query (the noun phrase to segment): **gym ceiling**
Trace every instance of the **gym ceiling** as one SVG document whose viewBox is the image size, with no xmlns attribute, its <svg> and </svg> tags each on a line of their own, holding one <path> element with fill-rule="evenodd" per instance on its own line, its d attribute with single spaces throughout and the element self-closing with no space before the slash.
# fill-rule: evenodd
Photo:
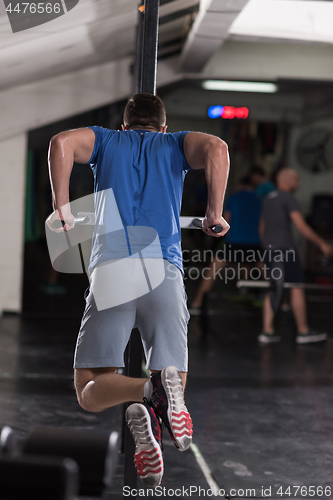
<svg viewBox="0 0 333 500">
<path fill-rule="evenodd" d="M 207 79 L 274 82 L 278 84 L 278 94 L 264 97 L 268 107 L 273 101 L 278 107 L 283 100 L 283 106 L 290 111 L 291 121 L 298 121 L 303 117 L 313 118 L 327 116 L 333 112 L 333 93 L 331 83 L 333 79 L 333 35 L 324 20 L 333 21 L 333 1 L 326 0 L 161 0 L 160 13 L 159 44 L 158 92 L 170 98 L 170 103 L 180 101 L 185 88 L 190 89 L 187 102 L 192 94 L 202 102 L 202 109 L 221 100 L 221 92 L 201 90 L 202 82 Z M 62 89 L 61 82 L 70 78 L 77 84 L 79 75 L 84 80 L 87 70 L 98 75 L 93 82 L 96 93 L 104 91 L 112 78 L 113 72 L 103 76 L 104 68 L 117 67 L 118 90 L 104 93 L 95 104 L 102 105 L 128 96 L 131 90 L 129 82 L 134 53 L 138 0 L 80 0 L 78 5 L 65 15 L 38 27 L 13 34 L 2 1 L 0 0 L 0 104 L 7 91 L 36 84 L 35 98 L 53 82 L 59 81 L 59 93 Z M 93 100 L 86 103 L 81 99 L 82 103 L 67 112 L 82 112 L 94 106 Z M 223 92 L 230 99 L 239 100 L 239 93 Z M 244 99 L 253 102 L 258 96 L 246 94 Z M 185 102 L 187 109 L 192 105 Z"/>
</svg>

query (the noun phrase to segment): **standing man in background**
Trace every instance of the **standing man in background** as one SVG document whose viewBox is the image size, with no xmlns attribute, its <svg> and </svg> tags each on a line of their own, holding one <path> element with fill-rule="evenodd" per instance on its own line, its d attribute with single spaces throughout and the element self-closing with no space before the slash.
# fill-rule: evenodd
<svg viewBox="0 0 333 500">
<path fill-rule="evenodd" d="M 74 227 L 75 221 L 70 209 L 68 188 L 73 163 L 89 163 L 93 169 L 95 184 L 95 225 L 89 269 L 91 288 L 86 294 L 86 305 L 77 342 L 74 363 L 74 381 L 79 404 L 87 411 L 96 412 L 126 402 L 137 401 L 127 409 L 126 418 L 136 444 L 135 463 L 139 475 L 148 486 L 160 485 L 164 470 L 161 443 L 161 422 L 165 424 L 176 447 L 182 452 L 189 447 L 192 439 L 192 422 L 184 401 L 183 393 L 187 375 L 187 330 L 188 314 L 182 274 L 181 230 L 179 221 L 184 177 L 188 170 L 205 168 L 208 190 L 208 200 L 203 229 L 210 236 L 221 237 L 230 227 L 222 217 L 223 205 L 229 169 L 228 147 L 221 139 L 203 133 L 189 132 L 167 133 L 165 106 L 159 97 L 148 94 L 136 94 L 127 102 L 121 131 L 105 129 L 97 126 L 63 132 L 52 138 L 50 146 L 49 163 L 54 212 L 47 221 L 52 230 L 54 220 L 62 220 L 65 232 Z M 138 298 L 119 305 L 98 310 L 92 289 L 96 281 L 108 285 L 111 294 L 120 282 L 112 276 L 113 264 L 123 259 L 127 266 L 119 280 L 133 283 L 134 291 L 147 285 L 146 277 L 142 271 L 142 259 L 128 254 L 132 242 L 129 231 L 136 227 L 151 229 L 157 233 L 162 253 L 165 277 L 160 285 Z M 117 367 L 124 367 L 124 351 L 134 326 L 140 330 L 148 368 L 151 373 L 150 379 L 126 377 L 117 373 Z M 151 245 L 144 261 L 150 265 L 157 258 L 156 245 Z M 112 224 L 116 216 L 121 218 L 123 230 L 115 231 Z M 210 227 L 221 224 L 224 230 L 217 235 Z M 147 250 L 138 237 L 136 241 L 140 251 Z M 102 196 L 108 191 L 112 192 L 111 201 Z"/>
<path fill-rule="evenodd" d="M 284 282 L 304 283 L 304 275 L 300 259 L 296 249 L 292 233 L 291 223 L 293 223 L 303 236 L 319 246 L 324 255 L 328 257 L 332 256 L 333 250 L 306 222 L 302 216 L 299 204 L 293 195 L 300 185 L 298 173 L 294 170 L 285 168 L 280 171 L 277 176 L 277 190 L 268 194 L 263 203 L 263 211 L 260 226 L 260 233 L 265 250 L 272 249 L 271 256 L 271 261 L 265 260 L 268 268 L 274 268 L 274 258 L 278 259 L 278 255 L 284 254 Z M 291 307 L 296 322 L 297 332 L 296 342 L 302 344 L 326 340 L 326 333 L 319 333 L 310 329 L 307 320 L 305 290 L 296 286 L 291 289 Z M 257 340 L 262 343 L 278 342 L 282 339 L 274 330 L 274 313 L 271 306 L 269 294 L 266 292 L 263 309 L 263 330 Z M 292 258 L 290 250 L 292 250 Z"/>
</svg>

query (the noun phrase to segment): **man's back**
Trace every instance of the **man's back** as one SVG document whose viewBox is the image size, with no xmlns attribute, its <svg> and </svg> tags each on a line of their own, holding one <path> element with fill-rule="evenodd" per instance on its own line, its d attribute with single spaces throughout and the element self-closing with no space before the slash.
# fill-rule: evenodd
<svg viewBox="0 0 333 500">
<path fill-rule="evenodd" d="M 103 226 L 103 234 L 110 234 L 115 230 L 113 223 L 115 215 L 110 213 L 105 213 L 105 203 L 99 202 L 100 193 L 112 189 L 121 220 L 124 227 L 143 226 L 155 229 L 159 235 L 163 256 L 181 268 L 181 258 L 179 216 L 180 212 L 184 177 L 189 167 L 186 161 L 183 150 L 183 143 L 186 132 L 181 132 L 170 134 L 140 130 L 115 131 L 96 127 L 91 127 L 96 136 L 94 150 L 89 162 L 93 169 L 95 180 L 95 205 L 97 226 Z M 94 243 L 90 268 L 105 260 L 119 258 L 119 254 L 113 255 L 104 236 L 104 256 L 100 242 Z"/>
<path fill-rule="evenodd" d="M 264 245 L 267 249 L 269 247 L 282 249 L 289 248 L 294 246 L 294 242 L 292 234 L 290 214 L 291 212 L 300 210 L 299 204 L 292 194 L 285 191 L 280 190 L 269 193 L 266 197 L 263 203 L 264 236 Z"/>
</svg>

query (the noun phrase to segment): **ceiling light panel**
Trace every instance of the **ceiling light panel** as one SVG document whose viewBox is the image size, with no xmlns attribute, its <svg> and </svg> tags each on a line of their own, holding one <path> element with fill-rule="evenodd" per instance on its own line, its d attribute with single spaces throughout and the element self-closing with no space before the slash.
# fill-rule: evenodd
<svg viewBox="0 0 333 500">
<path fill-rule="evenodd" d="M 238 81 L 216 80 L 206 80 L 202 82 L 202 87 L 207 90 L 227 91 L 240 92 L 245 92 L 268 93 L 275 93 L 278 89 L 277 85 L 273 83 L 267 82 L 256 82 Z"/>
<path fill-rule="evenodd" d="M 333 31 L 332 27 L 333 15 L 333 2 L 324 1 L 282 0 L 250 0 L 228 30 L 231 35 L 247 36 L 293 40 L 297 40 L 326 43 L 333 43 Z"/>
</svg>

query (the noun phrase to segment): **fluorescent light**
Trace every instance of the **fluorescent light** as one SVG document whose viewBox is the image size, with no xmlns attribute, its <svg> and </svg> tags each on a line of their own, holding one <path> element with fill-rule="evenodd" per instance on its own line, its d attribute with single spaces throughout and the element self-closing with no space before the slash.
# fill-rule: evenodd
<svg viewBox="0 0 333 500">
<path fill-rule="evenodd" d="M 254 82 L 238 81 L 216 80 L 206 80 L 202 82 L 202 87 L 207 90 L 229 91 L 244 92 L 270 93 L 275 93 L 278 89 L 277 85 L 273 83 L 263 82 Z"/>
</svg>

